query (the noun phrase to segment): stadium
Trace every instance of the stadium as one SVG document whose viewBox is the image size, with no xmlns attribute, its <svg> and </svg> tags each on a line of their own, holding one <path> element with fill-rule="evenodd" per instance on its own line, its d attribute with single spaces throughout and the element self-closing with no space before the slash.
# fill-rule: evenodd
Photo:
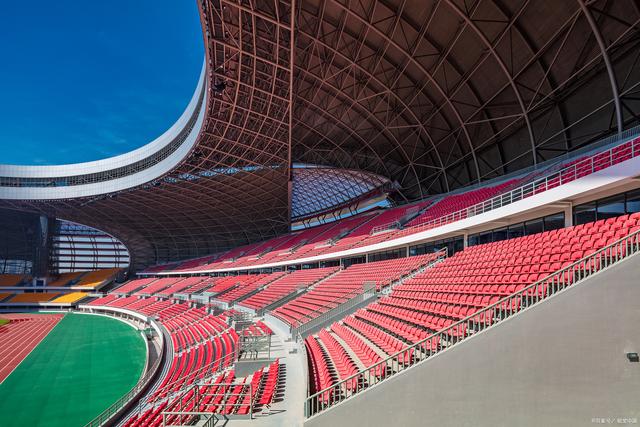
<svg viewBox="0 0 640 427">
<path fill-rule="evenodd" d="M 51 165 L 0 164 L 0 423 L 4 426 L 390 426 L 582 426 L 602 424 L 637 424 L 640 417 L 640 282 L 640 186 L 640 3 L 630 0 L 357 0 L 196 0 L 205 60 L 185 111 L 163 134 L 130 152 L 87 162 Z"/>
</svg>

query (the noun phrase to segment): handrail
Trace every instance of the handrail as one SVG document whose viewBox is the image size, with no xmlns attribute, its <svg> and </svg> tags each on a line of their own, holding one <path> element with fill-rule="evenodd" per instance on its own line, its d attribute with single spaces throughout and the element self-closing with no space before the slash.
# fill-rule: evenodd
<svg viewBox="0 0 640 427">
<path fill-rule="evenodd" d="M 164 426 L 175 426 L 190 425 L 193 421 L 185 423 L 175 424 L 168 424 L 172 416 L 189 416 L 194 417 L 212 415 L 221 407 L 225 408 L 230 407 L 237 408 L 245 405 L 244 398 L 249 397 L 248 405 L 249 409 L 247 415 L 249 419 L 253 419 L 253 407 L 255 403 L 254 393 L 257 391 L 253 386 L 251 382 L 247 383 L 230 383 L 226 382 L 214 383 L 197 383 L 185 388 L 184 392 L 178 399 L 180 407 L 176 409 L 172 408 L 167 410 L 163 410 L 161 414 Z M 212 411 L 196 410 L 202 406 L 202 397 L 207 396 L 237 397 L 233 403 L 226 400 L 215 403 L 216 410 Z M 201 391 L 201 387 L 217 387 L 214 392 Z M 239 393 L 234 393 L 233 389 L 238 386 L 243 386 Z M 189 406 L 189 402 L 193 402 L 193 409 L 189 410 L 182 410 Z M 186 397 L 191 393 L 191 397 Z M 219 390 L 222 386 L 223 390 Z"/>
<path fill-rule="evenodd" d="M 303 414 L 307 418 L 322 412 L 351 397 L 369 388 L 372 383 L 376 385 L 397 374 L 422 362 L 432 356 L 447 349 L 485 329 L 517 314 L 593 274 L 632 256 L 640 251 L 640 229 L 588 255 L 502 299 L 464 318 L 371 366 L 340 381 L 336 384 L 307 397 Z"/>
<path fill-rule="evenodd" d="M 596 152 L 583 159 L 544 176 L 528 182 L 516 188 L 500 194 L 481 202 L 459 210 L 419 224 L 403 228 L 401 233 L 412 234 L 421 229 L 429 229 L 477 215 L 508 205 L 583 177 L 616 164 L 613 151 L 626 143 L 630 143 L 630 152 L 625 156 L 626 160 L 640 155 L 640 146 L 636 147 L 638 128 L 626 130 L 617 140 L 622 142 L 603 151 Z M 606 162 L 601 163 L 603 156 Z"/>
<path fill-rule="evenodd" d="M 340 312 L 347 310 L 357 303 L 356 299 L 362 297 L 362 302 L 366 293 L 371 291 L 371 289 L 362 287 L 364 289 L 357 289 L 340 297 L 336 302 L 340 302 L 339 306 L 334 307 L 327 311 L 314 310 L 310 313 L 306 314 L 298 320 L 295 326 L 291 323 L 291 329 L 292 337 L 301 330 L 301 334 L 323 321 L 316 320 L 322 318 L 326 320 Z M 447 256 L 447 248 L 443 248 L 438 251 L 433 253 L 433 258 L 427 261 L 422 265 L 413 271 L 417 271 L 423 268 L 427 268 Z M 407 277 L 403 276 L 387 284 L 381 283 L 371 282 L 367 285 L 373 285 L 373 293 L 381 292 L 386 288 L 393 286 L 393 284 Z M 299 323 L 303 320 L 307 321 L 304 323 Z M 310 316 L 316 314 L 315 318 Z M 272 313 L 270 313 L 276 317 L 280 318 Z M 309 325 L 312 321 L 314 325 Z M 344 305 L 349 304 L 349 306 Z"/>
<path fill-rule="evenodd" d="M 370 235 L 374 235 L 381 232 L 393 229 L 398 229 L 402 228 L 400 221 L 396 220 L 383 224 L 379 226 L 373 227 L 371 231 L 370 230 Z"/>
<path fill-rule="evenodd" d="M 315 319 L 319 316 L 325 313 L 319 309 L 316 309 L 304 315 L 300 319 L 296 320 L 296 325 L 291 324 L 292 330 L 298 328 Z M 356 289 L 337 298 L 334 302 L 338 302 L 340 305 L 364 293 L 364 289 Z M 270 314 L 274 316 L 279 318 L 278 314 L 271 311 Z M 312 317 L 315 313 L 318 316 Z"/>
<path fill-rule="evenodd" d="M 355 306 L 365 302 L 376 296 L 375 284 L 370 287 L 364 289 L 348 300 L 342 302 L 337 306 L 304 323 L 292 328 L 291 331 L 291 336 L 296 339 L 301 338 L 309 331 L 333 318 L 341 315 Z"/>
</svg>

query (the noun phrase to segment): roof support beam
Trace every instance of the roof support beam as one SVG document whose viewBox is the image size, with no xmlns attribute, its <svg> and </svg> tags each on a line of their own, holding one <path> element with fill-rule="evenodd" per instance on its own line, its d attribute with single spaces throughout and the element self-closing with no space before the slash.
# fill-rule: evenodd
<svg viewBox="0 0 640 427">
<path fill-rule="evenodd" d="M 619 135 L 623 129 L 622 109 L 616 75 L 615 75 L 606 46 L 601 33 L 596 23 L 590 10 L 583 0 L 577 0 L 580 7 L 590 27 L 598 45 L 607 71 L 611 88 L 615 108 L 617 129 Z"/>
</svg>

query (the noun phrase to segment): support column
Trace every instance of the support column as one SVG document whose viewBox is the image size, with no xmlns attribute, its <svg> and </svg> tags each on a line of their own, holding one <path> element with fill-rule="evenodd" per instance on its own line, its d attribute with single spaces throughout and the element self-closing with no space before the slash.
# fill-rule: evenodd
<svg viewBox="0 0 640 427">
<path fill-rule="evenodd" d="M 56 220 L 45 215 L 40 215 L 35 226 L 36 234 L 34 237 L 34 246 L 33 257 L 32 274 L 34 278 L 43 278 L 48 275 L 49 267 L 51 243 L 51 237 L 54 231 Z"/>
<path fill-rule="evenodd" d="M 568 227 L 573 226 L 573 205 L 570 201 L 562 212 L 564 212 L 565 220 L 565 227 Z"/>
</svg>

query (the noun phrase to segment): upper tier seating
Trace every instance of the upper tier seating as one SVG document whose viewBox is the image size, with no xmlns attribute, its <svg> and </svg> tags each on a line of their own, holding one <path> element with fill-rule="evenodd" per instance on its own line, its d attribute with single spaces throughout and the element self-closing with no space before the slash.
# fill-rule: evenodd
<svg viewBox="0 0 640 427">
<path fill-rule="evenodd" d="M 323 236 L 327 236 L 324 233 L 333 228 L 336 224 L 327 224 L 314 227 L 304 230 L 296 232 L 291 239 L 287 240 L 286 243 L 262 255 L 259 261 L 260 264 L 281 261 L 288 258 L 292 254 L 309 242 L 318 242 L 317 245 L 324 240 Z"/>
<path fill-rule="evenodd" d="M 333 248 L 331 252 L 374 244 L 387 240 L 394 236 L 396 228 L 392 227 L 393 223 L 404 223 L 403 219 L 412 213 L 418 212 L 431 204 L 431 200 L 421 202 L 389 209 L 384 211 L 373 219 L 365 224 L 353 233 L 343 239 L 339 240 Z M 382 228 L 386 228 L 386 230 L 379 230 Z"/>
<path fill-rule="evenodd" d="M 478 189 L 455 195 L 446 196 L 427 209 L 426 211 L 406 224 L 407 228 L 418 226 L 423 229 L 429 222 L 447 215 L 464 209 L 491 198 L 497 195 L 516 184 L 519 180 L 510 180 L 491 187 L 482 187 Z M 460 217 L 455 220 L 464 218 L 465 214 Z"/>
<path fill-rule="evenodd" d="M 60 296 L 56 298 L 51 301 L 53 303 L 75 303 L 87 297 L 88 293 L 86 292 L 72 292 Z"/>
<path fill-rule="evenodd" d="M 337 221 L 326 226 L 323 232 L 318 234 L 313 238 L 300 247 L 293 253 L 282 259 L 289 259 L 314 256 L 329 252 L 335 251 L 333 243 L 339 240 L 342 235 L 352 232 L 353 230 L 370 221 L 377 216 L 379 212 L 368 212 L 363 214 Z"/>
<path fill-rule="evenodd" d="M 196 270 L 200 267 L 208 264 L 212 262 L 217 259 L 217 255 L 209 255 L 207 256 L 201 257 L 194 259 L 189 260 L 182 262 L 176 266 L 173 270 L 175 271 L 190 270 Z"/>
<path fill-rule="evenodd" d="M 278 237 L 270 240 L 236 248 L 223 254 L 211 255 L 216 260 L 201 265 L 203 258 L 184 262 L 180 265 L 189 265 L 191 271 L 212 270 L 225 267 L 239 267 L 270 263 L 320 255 L 372 244 L 418 232 L 462 219 L 474 214 L 471 208 L 475 205 L 526 184 L 530 187 L 524 197 L 528 197 L 617 164 L 640 154 L 640 137 L 620 144 L 611 150 L 583 156 L 569 161 L 563 160 L 516 178 L 495 185 L 483 187 L 452 195 L 445 195 L 439 200 L 431 205 L 432 199 L 383 211 L 374 211 Z M 404 224 L 402 230 L 395 230 L 389 226 L 396 221 L 403 222 L 409 212 L 417 207 L 425 211 Z M 169 270 L 177 265 L 167 265 L 147 270 L 147 272 Z M 546 184 L 541 184 L 543 179 L 547 179 Z"/>
<path fill-rule="evenodd" d="M 273 303 L 294 292 L 300 288 L 305 288 L 326 277 L 338 271 L 339 267 L 328 267 L 324 268 L 299 270 L 286 275 L 270 284 L 265 288 L 259 292 L 242 301 L 240 305 L 251 308 L 255 310 L 260 310 Z"/>
<path fill-rule="evenodd" d="M 80 277 L 79 281 L 74 286 L 86 287 L 90 288 L 94 288 L 98 287 L 108 280 L 112 279 L 121 269 L 115 268 L 110 269 L 105 269 L 93 271 L 88 272 Z"/>
<path fill-rule="evenodd" d="M 18 286 L 22 283 L 28 280 L 28 276 L 20 274 L 0 274 L 0 287 L 5 286 L 5 287 L 12 286 Z"/>
<path fill-rule="evenodd" d="M 42 293 L 22 293 L 16 294 L 9 300 L 4 302 L 13 303 L 11 304 L 20 303 L 36 303 L 47 302 L 60 295 L 60 293 L 50 292 L 44 292 Z"/>
<path fill-rule="evenodd" d="M 272 314 L 292 326 L 298 326 L 351 299 L 363 292 L 363 285 L 373 284 L 377 290 L 381 289 L 435 260 L 437 256 L 433 253 L 419 256 L 360 264 L 355 264 L 341 271 L 337 274 L 321 282 L 308 292 L 275 309 Z"/>
<path fill-rule="evenodd" d="M 77 279 L 83 272 L 73 272 L 71 273 L 64 273 L 57 276 L 52 276 L 48 282 L 47 281 L 47 286 L 54 287 L 61 287 L 69 285 L 73 281 Z"/>
</svg>

